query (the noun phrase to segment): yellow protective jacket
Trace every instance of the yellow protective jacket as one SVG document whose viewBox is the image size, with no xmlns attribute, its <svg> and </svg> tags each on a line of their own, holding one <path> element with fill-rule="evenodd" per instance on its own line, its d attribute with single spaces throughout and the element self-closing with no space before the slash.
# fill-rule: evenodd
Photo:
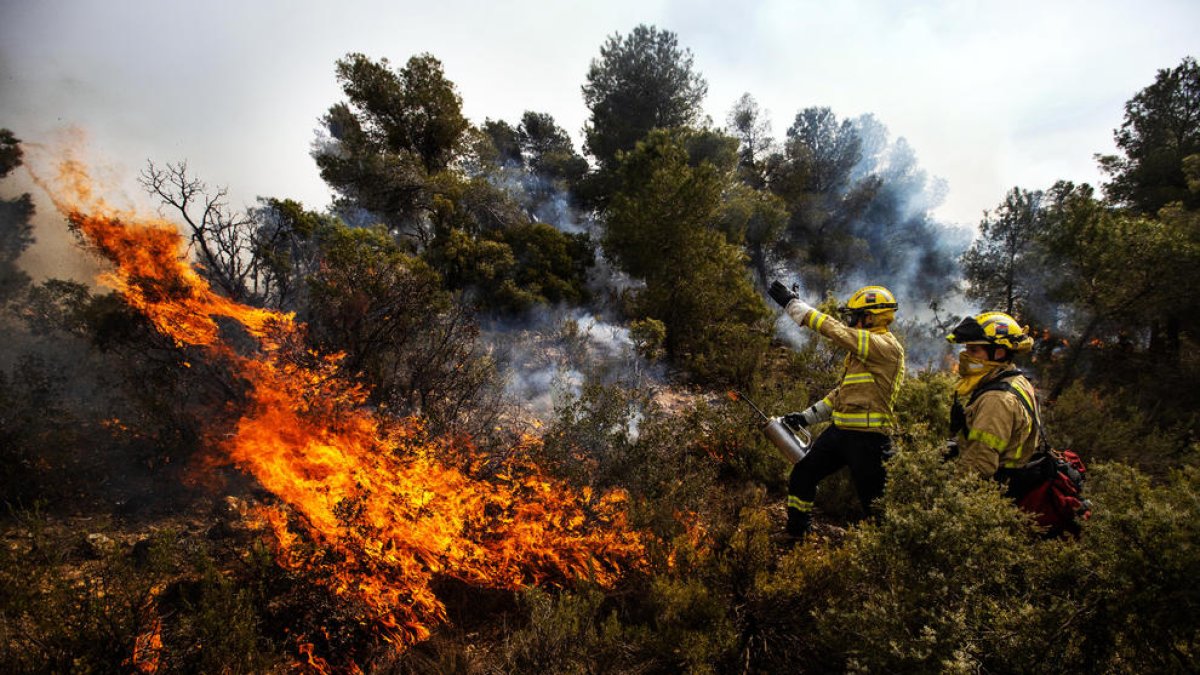
<svg viewBox="0 0 1200 675">
<path fill-rule="evenodd" d="M 985 391 L 964 406 L 966 427 L 957 433 L 960 467 L 966 471 L 972 471 L 985 478 L 992 478 L 1001 468 L 1021 468 L 1036 454 L 1038 445 L 1038 428 L 1025 406 L 1017 397 L 1022 396 L 1032 409 L 1040 415 L 1033 385 L 1022 375 L 1000 378 L 1004 373 L 998 372 L 993 376 L 984 378 L 975 388 L 983 387 L 999 379 L 1007 379 L 1018 393 L 1003 389 Z"/>
<path fill-rule="evenodd" d="M 860 329 L 852 328 L 830 316 L 800 303 L 789 303 L 787 313 L 799 324 L 814 330 L 850 352 L 845 359 L 845 368 L 841 383 L 823 399 L 832 409 L 832 420 L 837 427 L 850 430 L 889 434 L 897 431 L 894 410 L 895 399 L 905 373 L 905 352 L 896 337 L 885 328 Z"/>
</svg>

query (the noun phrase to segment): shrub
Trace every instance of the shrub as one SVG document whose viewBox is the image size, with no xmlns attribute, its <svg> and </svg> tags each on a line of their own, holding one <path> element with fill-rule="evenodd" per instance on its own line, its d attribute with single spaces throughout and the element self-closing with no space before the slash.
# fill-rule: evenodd
<svg viewBox="0 0 1200 675">
<path fill-rule="evenodd" d="M 203 544 L 166 530 L 138 544 L 133 555 L 118 541 L 112 541 L 102 554 L 98 549 L 85 556 L 79 545 L 83 533 L 48 522 L 35 511 L 16 512 L 12 530 L 27 537 L 28 544 L 0 549 L 0 668 L 5 672 L 127 672 L 153 664 L 169 672 L 264 672 L 280 658 L 260 632 L 258 614 L 266 600 L 241 578 L 219 571 Z"/>
<path fill-rule="evenodd" d="M 1144 411 L 1138 409 L 1122 391 L 1109 394 L 1097 389 L 1087 389 L 1077 382 L 1064 391 L 1054 404 L 1045 406 L 1047 436 L 1056 447 L 1073 449 L 1087 461 L 1119 461 L 1135 466 L 1154 475 L 1163 476 L 1169 469 L 1198 459 L 1197 448 L 1181 444 L 1178 439 L 1188 437 L 1184 429 L 1159 430 Z"/>
<path fill-rule="evenodd" d="M 1200 658 L 1200 626 L 1196 609 L 1200 604 L 1200 521 L 1197 517 L 1200 500 L 1200 469 L 1194 466 L 1172 472 L 1160 486 L 1134 468 L 1117 464 L 1096 464 L 1090 473 L 1088 488 L 1096 510 L 1084 530 L 1086 594 L 1083 598 L 1083 618 L 1074 625 L 1080 637 L 1081 669 L 1091 672 L 1185 672 L 1193 669 Z"/>
<path fill-rule="evenodd" d="M 522 594 L 522 605 L 529 617 L 528 624 L 508 635 L 503 642 L 503 656 L 507 672 L 591 673 L 603 671 L 602 663 L 596 659 L 603 643 L 606 626 L 600 618 L 600 607 L 605 597 L 598 590 L 590 589 L 553 595 L 534 587 Z M 616 623 L 609 623 L 607 628 L 620 631 Z"/>
<path fill-rule="evenodd" d="M 947 371 L 921 371 L 903 381 L 897 396 L 895 407 L 902 435 L 913 445 L 941 444 L 949 435 L 949 413 L 954 394 L 956 375 Z"/>
<path fill-rule="evenodd" d="M 882 516 L 879 522 L 852 529 L 847 537 L 844 567 L 840 570 L 838 590 L 817 614 L 816 635 L 824 651 L 842 655 L 841 668 L 852 670 L 970 670 L 977 667 L 996 639 L 991 630 L 1000 617 L 1021 607 L 1027 601 L 1021 587 L 1022 570 L 1032 559 L 1028 523 L 993 484 L 954 475 L 953 465 L 943 464 L 939 448 L 928 446 L 905 447 L 889 464 L 888 485 L 880 504 Z"/>
</svg>

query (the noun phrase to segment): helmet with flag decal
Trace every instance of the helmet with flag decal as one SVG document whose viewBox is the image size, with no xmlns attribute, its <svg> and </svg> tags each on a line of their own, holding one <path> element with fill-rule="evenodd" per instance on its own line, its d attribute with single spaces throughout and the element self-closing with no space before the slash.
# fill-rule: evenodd
<svg viewBox="0 0 1200 675">
<path fill-rule="evenodd" d="M 854 292 L 845 305 L 839 308 L 840 313 L 845 317 L 847 324 L 856 325 L 867 315 L 872 315 L 871 323 L 875 326 L 885 326 L 891 323 L 898 305 L 894 296 L 886 287 L 875 285 L 863 287 Z"/>
<path fill-rule="evenodd" d="M 1011 354 L 1031 350 L 1034 340 L 1011 316 L 1002 312 L 986 312 L 978 315 L 965 317 L 946 339 L 952 343 L 970 345 L 974 344 L 989 346 L 990 348 L 1003 347 Z"/>
</svg>

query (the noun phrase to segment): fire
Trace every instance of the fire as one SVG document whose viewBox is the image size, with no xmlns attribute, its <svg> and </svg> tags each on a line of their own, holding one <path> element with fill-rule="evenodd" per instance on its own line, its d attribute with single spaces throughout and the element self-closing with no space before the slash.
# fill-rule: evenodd
<svg viewBox="0 0 1200 675">
<path fill-rule="evenodd" d="M 433 626 L 446 619 L 445 607 L 431 589 L 435 577 L 451 578 L 475 585 L 507 589 L 584 577 L 611 586 L 625 570 L 645 564 L 644 542 L 625 520 L 624 493 L 575 491 L 546 475 L 528 458 L 540 441 L 529 436 L 492 463 L 466 439 L 431 438 L 420 420 L 381 417 L 365 406 L 367 391 L 338 376 L 339 355 L 319 355 L 303 348 L 303 328 L 291 315 L 239 304 L 216 294 L 185 260 L 180 233 L 169 223 L 114 211 L 91 196 L 87 175 L 78 164 L 62 163 L 54 201 L 73 226 L 114 268 L 102 278 L 176 345 L 203 349 L 209 357 L 223 362 L 247 384 L 248 403 L 232 434 L 213 434 L 210 445 L 280 499 L 282 506 L 266 508 L 278 563 L 286 568 L 307 572 L 334 593 L 358 601 L 385 638 L 401 649 L 427 637 Z M 244 344 L 235 349 L 213 317 L 230 319 L 255 339 L 256 347 L 249 355 Z M 320 671 L 327 662 L 305 644 L 307 664 Z"/>
<path fill-rule="evenodd" d="M 161 636 L 161 620 L 155 616 L 149 629 L 135 638 L 135 642 L 132 655 L 121 664 L 135 673 L 153 674 L 159 671 L 163 647 Z"/>
</svg>

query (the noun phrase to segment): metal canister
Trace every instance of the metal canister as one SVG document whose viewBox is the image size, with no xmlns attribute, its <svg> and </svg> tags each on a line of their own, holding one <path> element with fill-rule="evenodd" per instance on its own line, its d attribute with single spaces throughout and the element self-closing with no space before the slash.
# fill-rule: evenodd
<svg viewBox="0 0 1200 675">
<path fill-rule="evenodd" d="M 785 459 L 794 464 L 804 458 L 807 453 L 812 441 L 811 435 L 806 429 L 793 430 L 783 422 L 782 417 L 776 417 L 768 419 L 761 429 L 767 437 L 777 448 Z"/>
</svg>

